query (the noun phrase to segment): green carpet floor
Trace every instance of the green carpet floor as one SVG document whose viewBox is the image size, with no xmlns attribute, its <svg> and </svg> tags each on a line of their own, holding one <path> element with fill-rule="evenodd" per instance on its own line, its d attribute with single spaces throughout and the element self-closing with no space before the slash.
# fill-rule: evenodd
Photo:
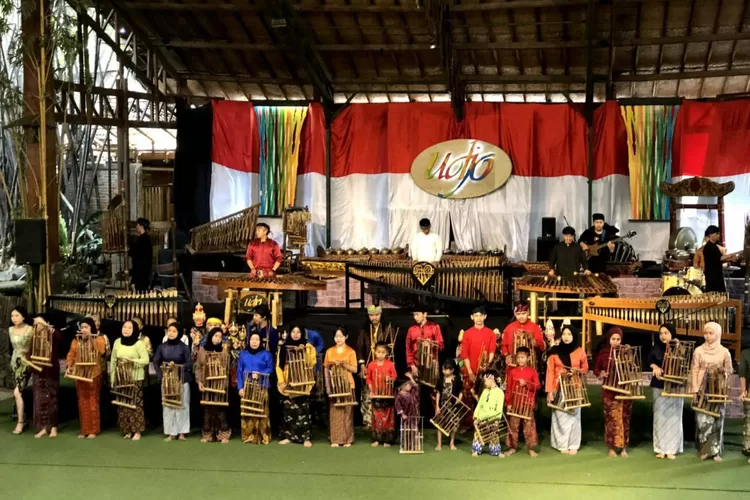
<svg viewBox="0 0 750 500">
<path fill-rule="evenodd" d="M 237 498 L 250 499 L 448 499 L 543 498 L 566 499 L 742 499 L 750 499 L 750 466 L 739 451 L 742 439 L 740 421 L 729 422 L 726 431 L 727 446 L 724 463 L 699 462 L 690 443 L 686 443 L 686 453 L 671 461 L 654 459 L 648 434 L 651 421 L 649 402 L 638 402 L 634 412 L 634 445 L 628 458 L 609 459 L 602 441 L 600 407 L 596 404 L 584 412 L 584 443 L 580 453 L 573 457 L 560 455 L 548 446 L 548 429 L 544 429 L 545 441 L 540 455 L 533 459 L 523 452 L 508 458 L 470 457 L 470 442 L 462 440 L 457 451 L 434 452 L 435 431 L 428 429 L 424 455 L 398 455 L 398 448 L 370 448 L 368 436 L 358 433 L 358 442 L 350 449 L 330 449 L 322 431 L 316 435 L 313 448 L 273 443 L 267 447 L 244 445 L 236 438 L 228 444 L 200 444 L 195 434 L 186 442 L 163 442 L 158 429 L 149 429 L 141 442 L 125 441 L 111 428 L 94 441 L 76 439 L 78 428 L 76 420 L 63 423 L 58 439 L 34 439 L 31 430 L 20 436 L 11 435 L 10 401 L 0 403 L 0 499 L 67 498 L 100 499 L 112 498 L 145 499 Z M 592 401 L 599 401 L 598 390 L 591 388 Z"/>
</svg>

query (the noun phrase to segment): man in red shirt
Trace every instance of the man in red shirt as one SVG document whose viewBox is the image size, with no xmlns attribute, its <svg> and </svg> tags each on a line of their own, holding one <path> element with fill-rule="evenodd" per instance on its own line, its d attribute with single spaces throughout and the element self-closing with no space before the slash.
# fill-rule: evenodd
<svg viewBox="0 0 750 500">
<path fill-rule="evenodd" d="M 536 350 L 539 352 L 543 351 L 545 346 L 543 336 L 540 328 L 536 323 L 529 321 L 529 309 L 527 304 L 523 303 L 518 303 L 514 310 L 516 320 L 505 327 L 503 332 L 501 350 L 502 355 L 506 357 L 506 365 L 514 365 L 515 361 L 512 357 L 513 353 L 515 333 L 523 331 L 533 335 Z M 539 359 L 537 355 L 536 359 Z"/>
<path fill-rule="evenodd" d="M 413 311 L 413 317 L 416 324 L 411 326 L 408 330 L 406 338 L 406 348 L 407 368 L 413 376 L 417 376 L 419 372 L 417 367 L 418 353 L 418 339 L 425 338 L 431 340 L 437 343 L 437 351 L 435 354 L 437 364 L 438 353 L 444 349 L 444 342 L 439 325 L 427 320 L 427 313 L 423 307 L 419 307 Z M 432 390 L 430 387 L 420 384 L 420 391 L 419 396 L 421 415 L 427 419 L 434 410 L 430 397 Z M 438 376 L 440 372 L 440 368 L 438 364 Z"/>
<path fill-rule="evenodd" d="M 487 315 L 485 309 L 480 306 L 473 310 L 471 316 L 474 326 L 463 332 L 461 340 L 461 357 L 463 372 L 463 401 L 472 411 L 468 412 L 463 422 L 464 427 L 469 428 L 473 425 L 473 411 L 476 400 L 472 391 L 477 377 L 482 369 L 492 365 L 497 346 L 495 333 L 485 325 Z M 486 357 L 482 362 L 484 366 L 480 366 L 480 358 L 484 350 Z"/>
<path fill-rule="evenodd" d="M 255 231 L 256 238 L 250 241 L 246 254 L 246 260 L 250 270 L 250 277 L 265 277 L 269 278 L 274 276 L 276 271 L 282 263 L 282 254 L 279 245 L 274 241 L 268 238 L 270 227 L 266 224 L 261 222 L 256 224 Z"/>
</svg>

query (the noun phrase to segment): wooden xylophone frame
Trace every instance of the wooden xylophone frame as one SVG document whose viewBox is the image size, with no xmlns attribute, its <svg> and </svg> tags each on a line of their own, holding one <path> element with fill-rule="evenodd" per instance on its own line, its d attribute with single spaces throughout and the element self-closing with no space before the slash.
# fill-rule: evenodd
<svg viewBox="0 0 750 500">
<path fill-rule="evenodd" d="M 102 294 L 94 295 L 75 294 L 71 295 L 50 295 L 47 300 L 47 308 L 62 311 L 77 316 L 89 316 L 97 314 L 103 319 L 110 319 L 118 321 L 125 321 L 134 317 L 143 318 L 145 324 L 152 326 L 163 326 L 167 318 L 178 316 L 181 299 L 176 288 L 159 291 L 152 291 L 143 293 L 131 292 L 108 292 L 107 295 Z M 112 308 L 107 304 L 112 304 Z"/>
<path fill-rule="evenodd" d="M 138 389 L 135 378 L 135 363 L 131 360 L 119 358 L 116 365 L 114 382 L 111 389 L 111 394 L 115 397 L 111 404 L 133 409 L 137 408 L 135 404 Z"/>
<path fill-rule="evenodd" d="M 560 411 L 570 412 L 576 409 L 591 406 L 587 391 L 587 387 L 580 372 L 576 371 L 572 371 L 558 376 L 558 388 L 553 402 L 548 404 L 549 407 Z"/>
<path fill-rule="evenodd" d="M 191 229 L 191 240 L 188 248 L 194 253 L 222 253 L 245 252 L 249 241 L 255 237 L 255 227 L 259 216 L 260 204 L 256 204 L 245 209 Z"/>
<path fill-rule="evenodd" d="M 438 343 L 430 339 L 424 338 L 417 339 L 417 358 L 416 362 L 417 366 L 419 383 L 429 387 L 434 388 L 437 384 L 440 372 L 438 356 Z"/>
<path fill-rule="evenodd" d="M 226 356 L 220 352 L 206 352 L 206 363 L 203 369 L 203 378 L 202 382 L 204 389 L 201 393 L 201 399 L 200 404 L 206 406 L 228 406 L 228 371 L 226 362 Z"/>
<path fill-rule="evenodd" d="M 529 349 L 530 355 L 528 365 L 536 369 L 537 365 L 536 359 L 536 343 L 531 332 L 529 332 L 522 330 L 518 330 L 514 332 L 513 341 L 514 339 L 511 363 L 506 364 L 511 367 L 516 367 L 515 358 L 519 347 L 525 347 Z"/>
<path fill-rule="evenodd" d="M 401 419 L 399 454 L 424 454 L 423 443 L 423 417 L 417 417 L 412 416 Z"/>
<path fill-rule="evenodd" d="M 244 397 L 241 398 L 241 416 L 252 418 L 264 418 L 269 416 L 268 397 L 269 379 L 269 375 L 256 372 L 246 374 L 244 382 Z"/>
<path fill-rule="evenodd" d="M 521 386 L 520 384 L 516 384 L 513 392 L 510 396 L 510 402 L 505 415 L 520 418 L 524 420 L 531 420 L 533 416 L 535 404 L 535 394 L 538 387 L 527 382 L 525 386 Z"/>
<path fill-rule="evenodd" d="M 36 371 L 42 371 L 43 367 L 52 367 L 51 359 L 52 355 L 52 339 L 54 332 L 54 328 L 48 325 L 42 324 L 38 324 L 33 327 L 31 346 L 28 358 L 21 358 L 22 362 Z"/>
<path fill-rule="evenodd" d="M 508 429 L 508 425 L 504 415 L 499 418 L 488 420 L 474 420 L 475 438 L 478 440 L 482 446 L 493 444 L 499 444 L 503 438 L 507 435 Z"/>
<path fill-rule="evenodd" d="M 444 401 L 435 417 L 429 421 L 441 433 L 448 437 L 452 433 L 457 431 L 461 422 L 469 412 L 470 408 L 460 400 L 452 395 L 445 401 Z"/>
<path fill-rule="evenodd" d="M 172 364 L 164 362 L 161 366 L 162 378 L 161 384 L 162 402 L 162 406 L 170 408 L 179 409 L 183 409 L 184 393 L 183 395 L 184 366 L 180 364 Z"/>
<path fill-rule="evenodd" d="M 326 368 L 328 384 L 328 395 L 334 407 L 357 406 L 357 402 L 354 393 L 354 389 L 350 381 L 351 374 L 347 375 L 347 371 L 345 367 L 341 365 L 332 365 Z"/>
<path fill-rule="evenodd" d="M 708 415 L 716 418 L 720 418 L 722 409 L 730 400 L 728 382 L 728 375 L 723 368 L 709 368 L 706 371 L 696 396 L 691 406 L 694 411 Z"/>
<path fill-rule="evenodd" d="M 65 378 L 89 383 L 93 383 L 93 373 L 96 366 L 100 363 L 99 354 L 96 349 L 96 341 L 97 337 L 94 335 L 88 335 L 85 339 L 82 334 L 78 333 L 76 339 L 78 345 L 75 362 L 70 372 L 65 374 Z"/>
<path fill-rule="evenodd" d="M 395 392 L 394 391 L 394 386 L 395 380 L 381 372 L 376 372 L 372 385 L 372 389 L 370 393 L 371 399 L 394 399 Z"/>
<path fill-rule="evenodd" d="M 662 366 L 662 374 L 661 378 L 664 382 L 664 388 L 662 392 L 662 396 L 669 397 L 679 397 L 689 399 L 693 399 L 693 394 L 688 389 L 692 359 L 695 346 L 695 341 L 682 341 L 678 339 L 672 339 L 667 345 L 665 351 L 664 360 Z"/>
<path fill-rule="evenodd" d="M 287 387 L 285 391 L 290 397 L 301 396 L 309 396 L 316 383 L 315 372 L 315 367 L 309 366 L 306 357 L 306 346 L 284 346 L 287 350 L 287 360 L 288 376 Z"/>
</svg>

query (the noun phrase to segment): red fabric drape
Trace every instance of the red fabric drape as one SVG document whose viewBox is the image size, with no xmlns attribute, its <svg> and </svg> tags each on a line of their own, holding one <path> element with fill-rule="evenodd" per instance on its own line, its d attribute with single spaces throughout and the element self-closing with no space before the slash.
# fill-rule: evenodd
<svg viewBox="0 0 750 500">
<path fill-rule="evenodd" d="M 387 130 L 388 104 L 369 104 L 365 105 L 352 105 L 342 111 L 334 121 L 331 128 L 331 176 L 336 177 L 341 177 L 353 174 L 367 174 L 388 173 L 388 137 Z"/>
<path fill-rule="evenodd" d="M 687 176 L 724 177 L 750 173 L 750 99 L 725 102 L 706 103 L 686 101 L 682 104 L 678 113 L 673 148 L 674 164 L 672 173 L 674 177 Z"/>
<path fill-rule="evenodd" d="M 259 173 L 260 149 L 260 139 L 256 116 L 253 105 L 247 102 L 217 100 L 212 102 L 213 112 L 212 141 L 212 162 L 237 171 Z"/>
<path fill-rule="evenodd" d="M 629 175 L 628 163 L 627 136 L 625 125 L 617 102 L 610 101 L 597 108 L 594 114 L 594 180 L 613 174 Z"/>
<path fill-rule="evenodd" d="M 308 108 L 308 113 L 302 129 L 300 152 L 300 162 L 298 170 L 298 175 L 310 173 L 315 173 L 325 175 L 325 151 L 326 147 L 325 114 L 322 105 L 318 103 L 313 103 Z"/>
<path fill-rule="evenodd" d="M 421 151 L 435 144 L 459 137 L 457 131 L 453 112 L 449 103 L 400 103 L 398 104 L 389 104 L 387 110 L 387 152 L 388 164 L 387 173 L 410 173 L 412 162 Z"/>
</svg>

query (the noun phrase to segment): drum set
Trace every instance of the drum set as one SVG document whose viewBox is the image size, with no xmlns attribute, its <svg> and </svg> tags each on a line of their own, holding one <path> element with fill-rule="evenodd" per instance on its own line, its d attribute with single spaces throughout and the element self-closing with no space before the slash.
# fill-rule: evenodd
<svg viewBox="0 0 750 500">
<path fill-rule="evenodd" d="M 674 273 L 666 273 L 662 275 L 662 296 L 690 295 L 694 296 L 702 294 L 706 283 L 703 269 L 695 267 L 690 267 L 685 270 Z"/>
</svg>

